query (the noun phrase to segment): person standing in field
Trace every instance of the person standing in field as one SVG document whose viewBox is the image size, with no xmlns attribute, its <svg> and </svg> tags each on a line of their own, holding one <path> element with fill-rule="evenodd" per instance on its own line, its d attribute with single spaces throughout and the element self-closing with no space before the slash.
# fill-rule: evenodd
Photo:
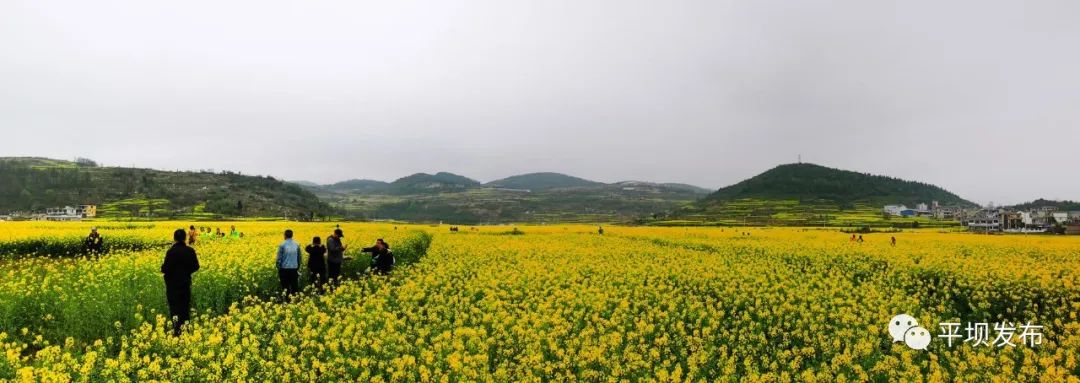
<svg viewBox="0 0 1080 383">
<path fill-rule="evenodd" d="M 236 226 L 232 224 L 229 236 L 234 239 L 239 239 L 240 237 L 240 233 L 236 230 Z"/>
<path fill-rule="evenodd" d="M 598 226 L 598 233 L 599 235 L 603 235 L 604 234 L 604 230 L 602 226 Z"/>
<path fill-rule="evenodd" d="M 179 336 L 183 325 L 190 319 L 191 299 L 191 277 L 200 267 L 195 250 L 185 244 L 186 235 L 184 229 L 177 229 L 174 233 L 174 245 L 167 251 L 161 269 L 166 287 L 166 296 L 171 317 L 173 321 L 173 336 Z"/>
<path fill-rule="evenodd" d="M 332 236 L 328 237 L 326 246 L 327 250 L 327 274 L 329 279 L 332 284 L 336 285 L 340 277 L 342 264 L 344 261 L 344 254 L 347 249 L 347 245 L 342 244 L 343 232 L 340 228 L 336 228 Z"/>
<path fill-rule="evenodd" d="M 311 283 L 314 284 L 317 292 L 322 293 L 324 284 L 327 282 L 328 278 L 326 270 L 326 261 L 325 256 L 327 252 L 327 248 L 321 244 L 321 237 L 314 237 L 311 244 L 306 246 L 305 250 L 309 256 L 307 265 L 310 276 Z"/>
<path fill-rule="evenodd" d="M 189 246 L 193 246 L 196 242 L 196 239 L 198 235 L 194 226 L 195 225 L 191 225 L 189 228 L 187 242 Z"/>
<path fill-rule="evenodd" d="M 891 238 L 891 246 L 896 246 L 896 238 L 897 237 L 893 236 Z"/>
<path fill-rule="evenodd" d="M 293 240 L 293 232 L 290 228 L 284 231 L 284 241 L 278 246 L 276 261 L 276 265 L 278 269 L 279 277 L 282 287 L 288 298 L 298 292 L 299 288 L 298 284 L 300 261 L 302 255 L 300 246 L 297 242 Z"/>
<path fill-rule="evenodd" d="M 859 243 L 863 243 L 864 241 L 863 236 L 861 235 L 859 235 L 857 241 Z"/>
<path fill-rule="evenodd" d="M 377 239 L 375 246 L 362 249 L 362 252 L 367 252 L 372 254 L 371 266 L 374 272 L 381 275 L 385 275 L 390 273 L 396 261 L 396 260 L 387 243 L 381 239 Z"/>
<path fill-rule="evenodd" d="M 96 227 L 92 227 L 90 233 L 84 242 L 84 248 L 87 254 L 92 254 L 96 255 L 101 253 L 103 250 L 103 238 L 100 236 Z"/>
</svg>

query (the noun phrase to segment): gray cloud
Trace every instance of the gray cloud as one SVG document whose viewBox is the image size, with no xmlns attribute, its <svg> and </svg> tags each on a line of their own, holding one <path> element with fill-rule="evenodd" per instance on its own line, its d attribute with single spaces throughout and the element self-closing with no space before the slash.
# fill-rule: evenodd
<svg viewBox="0 0 1080 383">
<path fill-rule="evenodd" d="M 251 1 L 166 3 L 131 1 L 11 1 L 0 2 L 0 155 L 87 156 L 108 164 L 174 169 L 224 169 L 325 182 L 358 177 L 390 180 L 416 171 L 451 171 L 484 180 L 530 171 L 557 171 L 604 181 L 631 179 L 686 182 L 717 188 L 802 156 L 806 162 L 933 182 L 978 202 L 1011 203 L 1041 197 L 1080 199 L 1080 177 L 1071 176 L 1080 143 L 1080 27 L 1075 21 L 1080 3 L 1068 1 L 869 2 L 865 1 L 475 1 L 313 2 Z"/>
</svg>

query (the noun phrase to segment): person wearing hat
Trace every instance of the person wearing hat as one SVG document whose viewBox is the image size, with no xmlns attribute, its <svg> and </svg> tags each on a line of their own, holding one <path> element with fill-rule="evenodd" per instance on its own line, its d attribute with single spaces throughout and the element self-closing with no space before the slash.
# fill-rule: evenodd
<svg viewBox="0 0 1080 383">
<path fill-rule="evenodd" d="M 92 254 L 96 255 L 101 253 L 103 249 L 103 240 L 101 236 L 100 236 L 96 227 L 92 227 L 90 233 L 84 242 L 84 248 L 87 254 Z"/>
<path fill-rule="evenodd" d="M 332 283 L 336 285 L 340 277 L 342 264 L 344 261 L 344 254 L 347 249 L 347 245 L 342 244 L 343 232 L 340 228 L 336 228 L 331 236 L 327 238 L 326 244 L 327 254 L 327 276 Z"/>
<path fill-rule="evenodd" d="M 191 275 L 200 269 L 200 265 L 195 250 L 185 244 L 187 235 L 183 229 L 177 229 L 174 233 L 174 245 L 167 251 L 160 270 L 163 275 L 166 287 L 166 296 L 169 308 L 170 316 L 173 320 L 173 336 L 180 336 L 182 325 L 190 319 L 191 294 Z"/>
</svg>

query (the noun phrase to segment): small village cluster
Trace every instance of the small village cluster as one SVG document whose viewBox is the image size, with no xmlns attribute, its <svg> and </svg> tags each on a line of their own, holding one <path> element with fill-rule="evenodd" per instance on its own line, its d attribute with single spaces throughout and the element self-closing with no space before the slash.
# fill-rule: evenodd
<svg viewBox="0 0 1080 383">
<path fill-rule="evenodd" d="M 85 218 L 95 218 L 97 215 L 97 205 L 83 205 L 56 207 L 48 208 L 42 213 L 39 211 L 35 213 L 16 212 L 11 214 L 0 215 L 0 221 L 11 220 L 31 220 L 54 221 L 80 221 Z"/>
<path fill-rule="evenodd" d="M 1080 211 L 1062 211 L 1053 206 L 1044 206 L 1027 210 L 992 206 L 975 208 L 955 206 L 941 206 L 936 200 L 929 204 L 919 203 L 913 209 L 903 205 L 885 205 L 882 212 L 887 216 L 904 217 L 927 217 L 939 220 L 951 220 L 958 221 L 970 231 L 979 232 L 1034 233 L 1052 232 L 1056 231 L 1066 234 L 1080 234 Z"/>
</svg>

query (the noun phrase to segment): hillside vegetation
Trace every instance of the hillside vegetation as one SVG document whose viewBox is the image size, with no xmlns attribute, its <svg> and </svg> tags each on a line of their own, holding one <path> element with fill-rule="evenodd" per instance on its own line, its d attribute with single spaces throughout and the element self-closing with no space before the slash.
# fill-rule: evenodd
<svg viewBox="0 0 1080 383">
<path fill-rule="evenodd" d="M 563 188 L 586 187 L 593 187 L 603 185 L 601 183 L 559 173 L 545 172 L 513 176 L 490 182 L 485 186 L 493 187 L 536 191 Z"/>
<path fill-rule="evenodd" d="M 1031 210 L 1046 207 L 1051 207 L 1055 208 L 1059 211 L 1080 211 L 1080 202 L 1068 200 L 1059 201 L 1053 200 L 1049 200 L 1040 198 L 1033 201 L 1012 206 L 1010 208 L 1021 210 Z"/>
<path fill-rule="evenodd" d="M 952 205 L 975 206 L 975 204 L 937 186 L 925 183 L 831 168 L 813 164 L 799 164 L 781 165 L 746 180 L 718 190 L 707 197 L 707 201 L 728 201 L 742 199 L 758 199 L 816 201 L 820 200 L 829 201 L 845 206 L 853 206 L 857 203 L 864 203 L 876 205 L 929 203 L 936 200 L 943 205 Z"/>
<path fill-rule="evenodd" d="M 683 184 L 665 184 L 631 181 L 608 184 L 557 173 L 533 173 L 509 177 L 484 184 L 463 176 L 444 172 L 433 174 L 418 173 L 389 183 L 366 180 L 353 180 L 315 187 L 305 187 L 344 212 L 349 217 L 359 219 L 386 219 L 431 222 L 449 222 L 466 224 L 524 222 L 552 223 L 557 222 L 626 222 L 659 212 L 675 209 L 695 201 L 705 195 L 709 190 Z"/>
<path fill-rule="evenodd" d="M 780 225 L 805 226 L 908 227 L 951 226 L 959 224 L 953 221 L 938 221 L 923 217 L 915 218 L 888 217 L 882 214 L 882 206 L 888 204 L 905 204 L 909 206 L 936 201 L 943 205 L 972 206 L 976 205 L 940 187 L 925 183 L 831 168 L 813 164 L 787 164 L 778 166 L 754 177 L 720 189 L 699 201 L 647 222 L 665 225 Z"/>
<path fill-rule="evenodd" d="M 280 181 L 270 177 L 249 176 L 233 173 L 189 172 L 174 172 L 146 169 L 111 167 L 99 167 L 95 165 L 39 158 L 0 158 L 0 212 L 22 211 L 37 212 L 48 208 L 68 205 L 95 204 L 99 206 L 99 218 L 206 219 L 242 217 L 293 218 L 298 219 L 331 213 L 331 208 L 310 192 L 297 185 Z"/>
</svg>

